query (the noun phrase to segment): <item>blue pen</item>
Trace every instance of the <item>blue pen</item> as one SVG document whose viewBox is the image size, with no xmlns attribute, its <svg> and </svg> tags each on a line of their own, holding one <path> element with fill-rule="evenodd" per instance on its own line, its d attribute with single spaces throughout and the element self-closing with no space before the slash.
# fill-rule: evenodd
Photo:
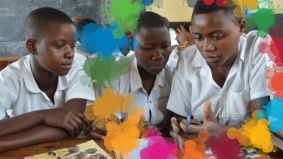
<svg viewBox="0 0 283 159">
<path fill-rule="evenodd" d="M 187 112 L 187 123 L 190 124 L 191 114 L 191 112 Z"/>
<path fill-rule="evenodd" d="M 87 60 L 88 58 L 87 53 L 86 55 Z"/>
</svg>

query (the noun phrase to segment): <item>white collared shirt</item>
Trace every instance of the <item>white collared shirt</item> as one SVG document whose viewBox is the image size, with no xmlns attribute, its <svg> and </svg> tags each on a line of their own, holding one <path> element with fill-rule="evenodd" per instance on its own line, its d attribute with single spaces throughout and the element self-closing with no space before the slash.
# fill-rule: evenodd
<svg viewBox="0 0 283 159">
<path fill-rule="evenodd" d="M 25 56 L 21 58 L 17 61 L 9 65 L 3 70 L 0 73 L 0 89 L 1 87 L 0 96 L 0 120 L 13 117 L 19 115 L 33 111 L 46 109 L 50 109 L 62 107 L 69 100 L 75 98 L 88 99 L 86 100 L 93 101 L 94 99 L 94 91 L 87 87 L 83 87 L 80 83 L 80 78 L 84 73 L 82 66 L 85 59 L 80 54 L 75 54 L 75 56 L 72 67 L 68 74 L 65 76 L 58 76 L 58 82 L 56 91 L 54 95 L 54 104 L 45 93 L 41 91 L 36 83 L 31 71 L 30 62 L 30 55 Z"/>
<path fill-rule="evenodd" d="M 176 39 L 176 31 L 174 29 L 170 28 L 169 31 L 171 43 L 171 46 L 178 45 L 178 43 Z"/>
<path fill-rule="evenodd" d="M 97 58 L 98 54 L 99 53 L 91 53 L 86 50 L 83 46 L 81 46 L 79 42 L 77 42 L 79 46 L 75 48 L 75 53 L 79 54 L 85 57 L 85 59 L 86 59 L 90 58 L 88 57 Z M 116 53 L 112 53 L 112 57 L 113 56 L 115 57 L 115 61 L 119 61 L 120 59 L 126 57 L 120 52 L 114 52 Z"/>
<path fill-rule="evenodd" d="M 181 53 L 176 71 L 173 80 L 171 92 L 167 107 L 170 110 L 182 116 L 187 116 L 187 112 L 190 111 L 195 119 L 203 121 L 204 117 L 203 112 L 203 106 L 207 100 L 211 100 L 212 104 L 212 111 L 216 116 L 220 125 L 232 125 L 244 120 L 244 118 L 249 116 L 251 110 L 248 107 L 250 101 L 257 98 L 265 96 L 269 96 L 266 85 L 265 76 L 264 71 L 265 73 L 266 60 L 265 56 L 259 52 L 258 47 L 261 42 L 261 38 L 256 35 L 256 31 L 251 31 L 250 33 L 241 35 L 238 50 L 239 53 L 232 67 L 222 88 L 217 85 L 213 79 L 210 68 L 195 45 L 187 48 Z"/>
<path fill-rule="evenodd" d="M 130 59 L 129 73 L 121 76 L 118 81 L 115 89 L 120 93 L 127 94 L 132 93 L 135 97 L 135 106 L 142 106 L 145 110 L 145 120 L 150 122 L 150 110 L 151 112 L 151 122 L 160 129 L 164 128 L 170 119 L 170 111 L 167 110 L 166 107 L 168 101 L 171 88 L 173 73 L 177 64 L 177 60 L 175 60 L 175 63 L 171 62 L 170 65 L 167 63 L 163 70 L 156 77 L 154 85 L 149 96 L 146 91 L 143 87 L 140 75 L 138 70 L 137 63 L 134 53 L 131 53 L 126 56 Z"/>
</svg>

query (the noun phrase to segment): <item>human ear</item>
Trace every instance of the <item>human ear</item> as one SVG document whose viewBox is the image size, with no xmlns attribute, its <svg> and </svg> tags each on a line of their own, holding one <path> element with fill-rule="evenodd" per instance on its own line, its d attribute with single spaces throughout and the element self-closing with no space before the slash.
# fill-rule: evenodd
<svg viewBox="0 0 283 159">
<path fill-rule="evenodd" d="M 134 39 L 131 39 L 131 42 L 130 49 L 133 51 L 137 50 L 139 47 L 139 42 L 136 38 L 132 38 Z"/>
<path fill-rule="evenodd" d="M 26 42 L 26 47 L 31 54 L 36 55 L 37 54 L 36 41 L 37 40 L 32 39 L 28 39 Z"/>
<path fill-rule="evenodd" d="M 243 33 L 246 27 L 245 19 L 241 19 L 239 23 L 240 33 Z"/>
</svg>

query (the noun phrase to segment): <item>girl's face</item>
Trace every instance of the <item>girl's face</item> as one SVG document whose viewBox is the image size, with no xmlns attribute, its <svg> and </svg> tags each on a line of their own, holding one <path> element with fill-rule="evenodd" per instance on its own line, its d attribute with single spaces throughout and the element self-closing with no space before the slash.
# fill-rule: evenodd
<svg viewBox="0 0 283 159">
<path fill-rule="evenodd" d="M 166 64 L 169 58 L 170 54 L 172 50 L 171 47 L 171 43 L 170 36 L 168 28 L 165 25 L 164 27 L 156 28 L 141 28 L 138 33 L 137 33 L 135 38 L 137 39 L 139 43 L 139 47 L 135 51 L 136 58 L 138 63 L 138 66 L 141 67 L 148 72 L 155 75 L 160 73 L 162 71 Z"/>
<path fill-rule="evenodd" d="M 223 11 L 212 12 L 214 13 L 202 14 L 195 14 L 192 21 L 191 32 L 193 35 L 195 44 L 198 49 L 208 64 L 212 67 L 230 66 L 234 61 L 237 56 L 237 51 L 240 37 L 243 32 L 245 27 L 245 23 L 243 20 L 237 25 L 232 21 L 234 20 L 229 19 L 225 16 Z"/>
</svg>

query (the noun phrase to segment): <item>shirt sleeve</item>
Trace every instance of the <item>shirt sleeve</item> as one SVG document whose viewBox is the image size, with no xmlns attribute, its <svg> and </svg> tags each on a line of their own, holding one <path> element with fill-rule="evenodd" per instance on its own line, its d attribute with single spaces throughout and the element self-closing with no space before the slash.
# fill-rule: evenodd
<svg viewBox="0 0 283 159">
<path fill-rule="evenodd" d="M 250 84 L 250 96 L 251 100 L 262 97 L 270 95 L 268 91 L 267 86 L 265 74 L 265 69 L 267 65 L 268 60 L 266 56 L 263 54 L 259 52 L 258 46 L 259 46 L 261 42 L 261 38 L 257 37 L 257 39 L 254 44 L 250 45 L 255 47 L 253 49 L 252 51 L 253 55 L 251 63 L 252 64 L 251 71 L 250 80 L 249 78 Z"/>
<path fill-rule="evenodd" d="M 14 78 L 9 76 L 9 74 L 11 75 L 14 73 L 8 70 L 2 70 L 2 72 L 0 72 L 0 90 L 1 88 L 0 95 L 1 99 L 0 100 L 0 120 L 2 120 L 8 118 L 8 116 L 6 110 L 8 110 L 14 104 L 17 99 L 19 84 L 19 82 L 17 82 L 17 78 L 15 76 Z"/>
<path fill-rule="evenodd" d="M 83 56 L 78 54 L 74 55 L 77 56 L 74 60 L 72 68 L 73 69 L 69 72 L 68 77 L 69 85 L 67 90 L 66 93 L 66 99 L 65 97 L 66 102 L 71 99 L 78 98 L 83 99 L 87 99 L 89 104 L 90 102 L 88 101 L 93 101 L 95 100 L 94 91 L 90 85 L 84 86 L 81 84 L 80 79 L 85 73 L 83 70 L 83 65 L 85 60 Z"/>
<path fill-rule="evenodd" d="M 184 80 L 184 75 L 185 75 L 183 71 L 185 69 L 181 68 L 184 67 L 183 64 L 184 60 L 180 60 L 177 68 L 175 71 L 173 78 L 170 95 L 169 98 L 167 105 L 167 109 L 168 109 L 177 114 L 185 117 L 187 116 L 187 112 L 190 111 L 191 111 L 190 96 L 190 91 L 191 89 L 189 83 Z"/>
</svg>

